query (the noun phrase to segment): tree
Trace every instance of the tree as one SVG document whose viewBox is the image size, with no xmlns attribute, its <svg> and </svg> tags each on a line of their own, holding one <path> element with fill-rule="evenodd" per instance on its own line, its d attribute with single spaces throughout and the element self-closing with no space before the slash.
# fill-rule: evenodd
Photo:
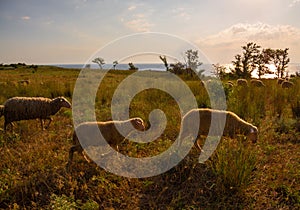
<svg viewBox="0 0 300 210">
<path fill-rule="evenodd" d="M 166 71 L 169 71 L 169 69 L 166 56 L 165 55 L 163 56 L 160 55 L 159 57 L 162 61 L 164 64 L 166 68 Z"/>
<path fill-rule="evenodd" d="M 276 69 L 275 75 L 276 74 L 278 78 L 283 78 L 287 67 L 290 60 L 288 57 L 288 52 L 289 48 L 281 49 L 271 49 L 270 48 L 266 49 L 267 52 L 273 62 L 274 65 Z"/>
<path fill-rule="evenodd" d="M 198 61 L 199 57 L 198 54 L 198 50 L 193 51 L 192 49 L 185 51 L 185 55 L 184 59 L 186 64 L 186 67 L 191 69 L 195 71 L 196 71 L 199 66 L 203 64 L 202 63 Z"/>
<path fill-rule="evenodd" d="M 103 69 L 102 65 L 106 64 L 105 63 L 103 58 L 99 57 L 98 57 L 94 59 L 93 58 L 92 62 L 98 64 L 101 70 L 102 69 Z"/>
<path fill-rule="evenodd" d="M 227 74 L 226 71 L 226 67 L 218 63 L 216 64 L 212 64 L 212 65 L 214 69 L 212 73 L 218 77 L 218 78 L 222 80 L 226 75 Z"/>
<path fill-rule="evenodd" d="M 265 65 L 269 64 L 269 63 L 271 59 L 271 57 L 268 49 L 263 49 L 261 53 L 259 53 L 257 58 L 256 60 L 257 74 L 260 80 L 262 75 L 263 76 L 264 74 L 271 73 L 271 72 L 267 66 Z"/>
<path fill-rule="evenodd" d="M 251 74 L 254 70 L 256 66 L 257 61 L 261 46 L 257 45 L 256 43 L 250 42 L 251 43 L 247 43 L 246 46 L 242 46 L 243 51 L 241 56 L 240 54 L 239 54 L 235 56 L 236 61 L 234 61 L 232 62 L 235 67 L 233 70 L 233 74 L 234 72 L 238 77 L 245 78 L 251 78 Z"/>
<path fill-rule="evenodd" d="M 113 67 L 115 71 L 117 64 L 118 66 L 118 61 L 114 61 L 113 63 Z"/>
<path fill-rule="evenodd" d="M 169 70 L 169 71 L 173 73 L 178 75 L 183 74 L 184 74 L 185 70 L 185 68 L 184 64 L 180 63 L 182 62 L 178 62 L 174 64 L 170 64 L 171 69 L 170 67 Z"/>
<path fill-rule="evenodd" d="M 131 62 L 127 64 L 129 65 L 129 70 L 138 70 L 138 68 L 134 66 L 135 65 Z"/>
</svg>

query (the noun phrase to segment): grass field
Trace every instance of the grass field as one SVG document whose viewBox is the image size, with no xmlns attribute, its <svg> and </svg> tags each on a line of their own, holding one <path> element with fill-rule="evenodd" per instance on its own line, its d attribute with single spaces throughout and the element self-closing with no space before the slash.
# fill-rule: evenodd
<svg viewBox="0 0 300 210">
<path fill-rule="evenodd" d="M 4 117 L 0 118 L 0 209 L 150 209 L 300 209 L 300 79 L 294 79 L 294 88 L 282 89 L 275 80 L 264 80 L 266 88 L 248 87 L 225 87 L 227 102 L 227 108 L 258 127 L 259 131 L 259 140 L 255 145 L 249 142 L 242 136 L 232 139 L 224 137 L 213 155 L 203 164 L 198 163 L 199 151 L 195 148 L 175 167 L 163 174 L 154 177 L 138 179 L 120 177 L 104 170 L 93 163 L 87 163 L 81 155 L 75 154 L 71 170 L 66 172 L 66 167 L 73 129 L 71 109 L 62 108 L 53 118 L 53 122 L 47 130 L 41 130 L 38 120 L 21 121 L 17 123 L 13 131 L 2 132 Z M 44 66 L 40 66 L 36 69 L 22 67 L 12 70 L 0 70 L 0 105 L 9 98 L 15 96 L 41 96 L 50 98 L 64 96 L 71 101 L 74 86 L 80 70 Z M 159 108 L 165 112 L 168 124 L 163 134 L 154 142 L 143 144 L 124 142 L 120 147 L 120 152 L 133 157 L 145 157 L 159 154 L 167 149 L 174 141 L 179 133 L 180 125 L 180 112 L 175 100 L 163 91 L 149 89 L 137 94 L 130 105 L 130 116 L 142 117 L 149 127 L 148 116 L 151 110 Z M 134 71 L 112 71 L 105 76 L 97 94 L 95 107 L 97 119 L 103 121 L 111 119 L 110 107 L 112 95 L 117 86 Z M 209 107 L 209 97 L 198 79 L 183 78 L 194 94 L 199 107 Z M 28 80 L 29 84 L 20 83 L 23 80 Z"/>
</svg>

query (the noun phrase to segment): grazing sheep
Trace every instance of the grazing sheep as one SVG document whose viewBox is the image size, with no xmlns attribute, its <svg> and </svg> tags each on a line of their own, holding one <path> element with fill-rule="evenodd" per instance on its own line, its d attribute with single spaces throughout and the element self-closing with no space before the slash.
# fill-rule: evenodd
<svg viewBox="0 0 300 210">
<path fill-rule="evenodd" d="M 63 97 L 59 97 L 52 99 L 40 97 L 14 97 L 7 100 L 4 104 L 4 118 L 5 116 L 4 128 L 5 132 L 8 124 L 12 124 L 12 122 L 17 121 L 35 119 L 39 118 L 41 122 L 42 129 L 44 129 L 44 120 L 48 119 L 50 123 L 45 127 L 48 128 L 52 120 L 50 116 L 55 114 L 59 111 L 61 107 L 71 108 L 71 104 Z"/>
<path fill-rule="evenodd" d="M 4 105 L 0 105 L 0 119 L 3 114 L 4 116 Z"/>
<path fill-rule="evenodd" d="M 234 84 L 230 81 L 229 80 L 226 84 L 225 82 L 225 86 L 229 88 L 233 88 Z"/>
<path fill-rule="evenodd" d="M 23 85 L 29 85 L 30 81 L 28 80 L 21 80 L 17 82 L 20 84 Z"/>
<path fill-rule="evenodd" d="M 277 79 L 277 84 L 281 85 L 282 83 L 282 82 L 286 81 L 284 79 L 280 78 Z"/>
<path fill-rule="evenodd" d="M 237 86 L 239 86 L 248 87 L 248 83 L 246 79 L 238 79 L 237 82 Z"/>
<path fill-rule="evenodd" d="M 99 137 L 95 131 L 99 129 L 103 137 L 107 142 L 109 144 L 115 148 L 133 131 L 132 128 L 134 128 L 140 131 L 145 131 L 145 126 L 143 120 L 140 118 L 133 118 L 123 121 L 117 121 L 95 122 L 85 122 L 78 125 L 73 133 L 73 145 L 69 151 L 69 158 L 67 167 L 69 167 L 72 161 L 74 152 L 81 152 L 87 161 L 89 161 L 83 152 L 85 146 L 80 144 L 78 137 L 84 138 L 80 140 L 89 146 L 101 146 L 99 143 Z M 115 126 L 125 128 L 125 137 L 121 135 Z M 132 126 L 129 125 L 134 125 Z"/>
<path fill-rule="evenodd" d="M 294 86 L 294 83 L 289 81 L 284 81 L 281 83 L 281 87 L 284 88 L 290 88 Z"/>
<path fill-rule="evenodd" d="M 260 80 L 254 79 L 253 78 L 250 82 L 252 86 L 259 87 L 265 87 L 265 84 Z"/>
<path fill-rule="evenodd" d="M 198 133 L 198 136 L 202 135 L 207 136 L 209 132 L 210 128 L 212 129 L 210 133 L 211 136 L 223 136 L 221 135 L 228 136 L 234 138 L 237 134 L 241 134 L 247 136 L 254 144 L 257 140 L 258 131 L 257 127 L 245 121 L 238 117 L 235 113 L 228 111 L 217 110 L 205 108 L 201 108 L 199 109 L 193 109 L 184 116 L 182 120 L 182 126 L 185 130 L 182 135 L 183 139 L 191 134 L 193 132 L 189 129 L 193 129 L 193 125 L 195 121 L 195 117 L 200 116 L 200 121 Z M 220 119 L 211 126 L 212 113 L 216 119 Z M 222 127 L 222 119 L 226 119 L 224 129 L 223 131 Z M 197 141 L 196 146 L 201 150 L 199 143 Z"/>
</svg>

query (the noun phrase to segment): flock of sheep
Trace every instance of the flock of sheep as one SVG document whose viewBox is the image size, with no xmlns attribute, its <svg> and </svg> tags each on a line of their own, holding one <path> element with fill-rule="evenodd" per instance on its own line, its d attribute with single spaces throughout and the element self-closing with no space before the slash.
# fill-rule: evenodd
<svg viewBox="0 0 300 210">
<path fill-rule="evenodd" d="M 294 86 L 294 83 L 291 81 L 286 80 L 279 78 L 277 81 L 278 85 L 279 85 L 283 88 L 290 88 Z M 263 81 L 256 79 L 251 79 L 250 81 L 250 85 L 254 87 L 265 87 L 265 83 L 264 85 Z M 236 81 L 236 85 L 239 86 L 248 87 L 249 85 L 247 80 L 245 79 L 239 79 Z M 225 84 L 230 87 L 233 87 L 234 85 L 234 83 L 230 81 Z"/>
<path fill-rule="evenodd" d="M 0 105 L 0 117 L 4 114 L 4 132 L 6 132 L 8 124 L 13 127 L 13 122 L 17 121 L 35 119 L 40 119 L 42 129 L 44 130 L 44 120 L 50 120 L 46 128 L 48 128 L 52 120 L 51 116 L 56 114 L 62 107 L 71 108 L 71 105 L 69 101 L 63 97 L 59 97 L 52 99 L 40 97 L 14 97 L 7 100 L 4 105 Z M 73 133 L 73 145 L 69 151 L 69 156 L 68 167 L 71 164 L 74 152 L 80 152 L 83 154 L 84 149 L 78 140 L 78 136 L 83 137 L 83 141 L 89 146 L 93 145 L 94 139 L 93 132 L 95 127 L 98 127 L 106 141 L 111 145 L 115 147 L 123 141 L 124 137 L 120 134 L 116 128 L 116 125 L 127 128 L 128 134 L 134 130 L 144 131 L 146 129 L 144 122 L 141 118 L 133 118 L 123 121 L 90 122 L 85 122 L 76 127 Z M 198 135 L 207 135 L 209 131 L 211 122 L 212 114 L 226 116 L 226 121 L 224 129 L 215 132 L 210 134 L 219 136 L 224 135 L 233 137 L 237 134 L 242 134 L 248 137 L 251 141 L 256 143 L 258 131 L 257 127 L 243 120 L 232 112 L 209 109 L 194 109 L 185 114 L 182 120 L 182 126 L 189 129 L 194 122 L 193 118 L 196 116 L 200 116 L 200 123 Z M 188 135 L 190 131 L 187 129 L 185 134 L 182 135 Z M 200 144 L 194 144 L 201 150 Z"/>
</svg>

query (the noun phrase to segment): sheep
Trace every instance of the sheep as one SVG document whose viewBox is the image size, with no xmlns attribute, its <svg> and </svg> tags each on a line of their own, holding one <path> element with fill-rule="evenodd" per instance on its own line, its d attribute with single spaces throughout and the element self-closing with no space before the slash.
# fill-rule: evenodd
<svg viewBox="0 0 300 210">
<path fill-rule="evenodd" d="M 237 82 L 237 86 L 239 86 L 248 87 L 248 83 L 246 79 L 238 79 Z"/>
<path fill-rule="evenodd" d="M 99 143 L 99 137 L 95 131 L 99 129 L 103 137 L 111 146 L 115 148 L 133 131 L 132 128 L 134 128 L 140 131 L 144 131 L 145 129 L 144 121 L 140 118 L 132 118 L 124 121 L 117 121 L 95 122 L 85 122 L 78 125 L 73 133 L 73 145 L 69 151 L 69 158 L 67 166 L 68 169 L 73 159 L 73 153 L 75 152 L 82 153 L 85 159 L 90 162 L 83 152 L 85 146 L 80 144 L 78 137 L 82 138 L 81 140 L 85 145 L 92 146 L 104 146 Z M 116 127 L 123 128 L 127 131 L 124 132 L 125 137 L 120 134 Z M 132 126 L 129 125 L 134 125 Z"/>
<path fill-rule="evenodd" d="M 284 83 L 285 79 L 281 78 L 278 78 L 277 80 L 277 84 L 281 85 L 283 81 Z"/>
<path fill-rule="evenodd" d="M 259 87 L 265 87 L 265 84 L 260 80 L 254 79 L 253 78 L 250 82 L 252 86 Z"/>
<path fill-rule="evenodd" d="M 17 82 L 21 85 L 29 85 L 30 81 L 28 80 L 21 80 Z"/>
<path fill-rule="evenodd" d="M 213 109 L 203 108 L 195 109 L 190 110 L 187 114 L 185 114 L 182 120 L 182 126 L 184 130 L 180 137 L 181 141 L 185 138 L 193 133 L 190 129 L 196 129 L 194 125 L 197 119 L 195 117 L 199 116 L 200 120 L 198 134 L 197 139 L 201 135 L 206 136 L 208 135 L 210 128 L 212 129 L 210 133 L 211 136 L 228 136 L 234 138 L 237 134 L 241 134 L 246 136 L 254 143 L 256 143 L 258 136 L 258 131 L 257 127 L 243 120 L 234 113 L 230 111 L 217 110 Z M 211 126 L 212 113 L 215 119 L 220 119 L 212 125 Z M 196 141 L 195 146 L 201 150 L 201 146 L 200 146 L 198 141 Z M 224 119 L 223 123 L 225 123 L 225 127 L 222 127 L 222 119 Z"/>
<path fill-rule="evenodd" d="M 281 83 L 281 87 L 284 88 L 290 88 L 294 86 L 294 83 L 290 81 L 284 81 Z"/>
<path fill-rule="evenodd" d="M 225 83 L 225 87 L 229 88 L 233 88 L 234 85 L 233 84 L 231 81 L 227 81 L 229 82 Z"/>
<path fill-rule="evenodd" d="M 59 111 L 61 107 L 71 108 L 71 105 L 69 101 L 63 97 L 57 97 L 53 99 L 46 98 L 40 97 L 14 97 L 7 100 L 4 104 L 4 115 L 5 119 L 4 126 L 4 132 L 8 124 L 12 124 L 12 122 L 17 121 L 35 119 L 39 118 L 41 123 L 42 130 L 44 130 L 44 120 L 48 119 L 49 121 L 48 125 L 45 127 L 48 128 L 52 120 L 50 116 L 55 114 Z"/>
</svg>

